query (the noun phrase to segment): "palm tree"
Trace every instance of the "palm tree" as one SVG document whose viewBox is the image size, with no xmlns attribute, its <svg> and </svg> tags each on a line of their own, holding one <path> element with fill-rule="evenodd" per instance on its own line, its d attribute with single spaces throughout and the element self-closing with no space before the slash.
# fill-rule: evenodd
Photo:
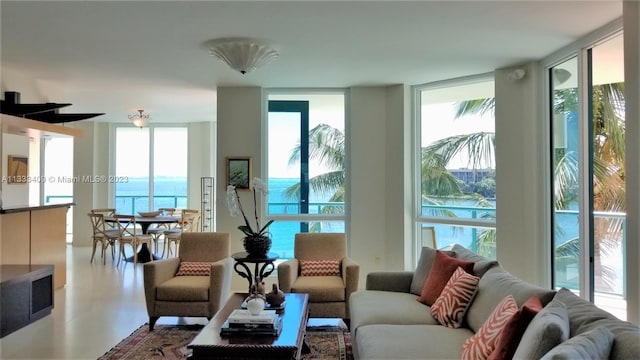
<svg viewBox="0 0 640 360">
<path fill-rule="evenodd" d="M 594 144 L 594 209 L 602 211 L 624 211 L 624 120 L 622 116 L 624 106 L 623 83 L 595 86 L 593 90 Z M 445 168 L 452 158 L 464 151 L 468 154 L 471 168 L 476 169 L 486 164 L 492 164 L 495 151 L 495 132 L 481 132 L 454 136 L 439 140 L 421 149 L 422 197 L 423 203 L 442 204 L 443 199 L 474 199 L 478 207 L 492 207 L 491 203 L 478 194 L 464 194 L 459 181 Z M 344 202 L 344 158 L 345 154 L 344 135 L 341 131 L 325 124 L 320 124 L 309 132 L 309 158 L 318 161 L 330 171 L 310 179 L 310 186 L 314 191 L 331 195 L 329 201 Z M 566 209 L 568 204 L 576 200 L 578 183 L 577 160 L 575 152 L 558 150 L 554 159 L 554 195 L 556 209 Z M 494 112 L 495 98 L 461 101 L 457 107 L 456 118 L 471 114 L 481 115 Z M 554 110 L 562 112 L 577 111 L 577 89 L 554 91 Z M 495 230 L 483 230 L 478 237 L 478 251 L 489 257 L 495 248 Z M 621 229 L 620 221 L 599 221 L 605 225 L 597 227 L 616 240 Z M 557 247 L 557 254 L 578 256 L 577 238 Z M 288 199 L 298 199 L 300 184 L 295 184 L 284 191 Z M 300 161 L 300 143 L 292 151 L 289 162 L 293 164 Z M 323 213 L 343 213 L 343 207 L 323 207 Z M 455 217 L 455 212 L 439 210 L 435 215 Z M 603 239 L 604 251 L 613 244 Z"/>
<path fill-rule="evenodd" d="M 344 202 L 345 166 L 345 142 L 344 134 L 338 129 L 326 124 L 320 124 L 309 131 L 309 159 L 318 161 L 323 167 L 329 170 L 324 173 L 316 176 L 309 179 L 309 185 L 311 189 L 317 193 L 329 195 L 329 202 Z M 292 200 L 299 201 L 300 191 L 300 182 L 285 189 L 284 194 L 287 200 Z M 290 157 L 288 161 L 291 166 L 300 162 L 300 154 L 301 146 L 299 142 L 292 150 Z M 321 213 L 330 214 L 344 214 L 344 206 L 324 206 Z"/>
<path fill-rule="evenodd" d="M 423 204 L 445 205 L 447 200 L 471 200 L 475 202 L 475 207 L 494 208 L 493 204 L 483 196 L 477 193 L 467 194 L 463 193 L 460 187 L 461 182 L 447 170 L 447 166 L 453 158 L 464 152 L 468 155 L 470 168 L 475 170 L 490 166 L 494 163 L 495 143 L 495 133 L 489 132 L 480 132 L 476 133 L 456 135 L 437 140 L 422 149 L 421 176 L 421 184 Z M 458 103 L 457 118 L 472 113 L 477 113 L 481 115 L 492 110 L 493 99 L 484 99 Z M 477 249 L 478 253 L 490 257 L 495 257 L 495 230 L 486 229 L 481 231 L 478 237 Z M 455 211 L 431 211 L 430 215 L 456 217 Z M 496 217 L 493 213 L 483 213 L 482 217 Z"/>
<path fill-rule="evenodd" d="M 593 151 L 593 211 L 614 212 L 624 212 L 625 188 L 624 184 L 625 165 L 624 156 L 625 152 L 624 95 L 624 83 L 616 83 L 592 86 L 592 103 L 593 131 L 592 135 Z M 554 156 L 554 197 L 556 210 L 568 209 L 570 204 L 577 200 L 578 188 L 578 174 L 577 143 L 567 149 L 556 149 Z M 622 220 L 596 218 L 594 222 L 595 234 L 595 253 L 599 254 L 601 250 L 606 253 L 618 245 L 622 230 Z M 577 112 L 578 102 L 577 88 L 554 91 L 554 113 L 568 114 Z M 495 107 L 495 100 L 491 98 L 465 101 L 458 104 L 456 117 L 472 114 L 482 114 L 493 111 Z M 613 270 L 599 263 L 601 257 L 597 256 L 595 269 L 599 288 L 612 288 L 612 279 L 615 275 Z M 579 238 L 572 238 L 555 248 L 557 258 L 579 257 Z M 456 139 L 442 139 L 437 142 L 450 142 L 449 150 L 452 154 L 461 151 L 463 147 L 454 144 L 468 144 L 480 134 L 470 134 Z M 471 163 L 476 164 L 487 152 L 481 149 L 487 145 L 477 140 L 474 146 L 479 148 L 468 152 L 474 158 Z M 486 234 L 482 232 L 478 240 L 487 243 L 495 242 L 495 234 Z M 423 168 L 423 178 L 430 173 Z M 556 227 L 555 231 L 560 232 L 560 228 Z"/>
</svg>

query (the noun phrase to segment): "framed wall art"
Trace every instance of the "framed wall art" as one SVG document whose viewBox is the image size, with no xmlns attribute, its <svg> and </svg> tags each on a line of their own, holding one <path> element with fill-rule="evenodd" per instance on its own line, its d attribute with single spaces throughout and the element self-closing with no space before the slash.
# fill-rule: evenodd
<svg viewBox="0 0 640 360">
<path fill-rule="evenodd" d="M 7 183 L 27 183 L 28 178 L 28 157 L 22 156 L 8 155 L 8 172 Z"/>
<path fill-rule="evenodd" d="M 237 189 L 250 190 L 250 180 L 252 177 L 252 161 L 251 157 L 226 157 L 226 181 L 227 185 L 234 185 Z"/>
</svg>

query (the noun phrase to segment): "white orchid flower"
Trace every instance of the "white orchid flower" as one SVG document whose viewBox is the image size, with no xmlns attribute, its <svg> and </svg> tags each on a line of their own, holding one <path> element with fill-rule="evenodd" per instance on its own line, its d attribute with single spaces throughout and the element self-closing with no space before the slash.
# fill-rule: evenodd
<svg viewBox="0 0 640 360">
<path fill-rule="evenodd" d="M 228 185 L 227 188 L 226 197 L 227 205 L 229 212 L 231 216 L 235 216 L 240 215 L 240 211 L 237 199 L 235 190 L 235 186 L 231 185 Z"/>
<path fill-rule="evenodd" d="M 268 189 L 266 183 L 259 178 L 258 177 L 254 177 L 250 182 L 250 186 L 255 190 L 253 191 L 258 191 L 264 195 L 268 194 Z"/>
</svg>

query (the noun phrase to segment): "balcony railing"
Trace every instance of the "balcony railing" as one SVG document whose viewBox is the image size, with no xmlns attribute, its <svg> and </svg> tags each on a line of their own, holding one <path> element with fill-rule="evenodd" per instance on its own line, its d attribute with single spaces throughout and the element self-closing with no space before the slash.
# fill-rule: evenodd
<svg viewBox="0 0 640 360">
<path fill-rule="evenodd" d="M 457 218 L 472 219 L 495 218 L 496 209 L 483 207 L 450 205 L 422 205 L 422 214 L 442 214 L 447 212 L 455 214 Z M 445 246 L 451 243 L 470 244 L 470 250 L 477 252 L 479 247 L 479 236 L 482 232 L 482 226 L 469 226 L 467 231 L 452 231 L 443 237 L 441 230 L 438 236 L 438 246 Z M 115 197 L 117 212 L 134 214 L 138 211 L 144 211 L 148 210 L 149 197 L 140 195 L 120 195 Z M 565 218 L 564 222 L 556 221 L 557 225 L 564 228 L 561 232 L 566 237 L 577 237 L 577 233 L 573 234 L 578 223 L 578 212 L 573 210 L 556 211 L 556 216 Z M 309 204 L 309 214 L 317 214 L 329 212 L 335 214 L 344 213 L 344 203 L 336 202 L 314 202 Z M 178 195 L 163 195 L 154 197 L 154 209 L 161 207 L 171 207 L 180 208 L 186 207 L 187 197 Z M 300 204 L 288 202 L 270 202 L 269 207 L 269 214 L 292 215 L 298 214 Z M 621 239 L 614 239 L 620 242 L 624 254 L 625 235 L 625 213 L 594 212 L 594 218 L 601 219 L 618 220 L 622 223 Z M 72 196 L 66 195 L 50 195 L 45 198 L 46 203 L 53 203 L 72 200 Z M 434 225 L 445 227 L 454 227 L 458 225 L 444 222 Z M 613 291 L 615 295 L 625 295 L 620 291 Z M 624 256 L 622 256 L 622 268 L 624 269 Z M 492 244 L 483 244 L 487 250 L 486 246 Z"/>
<path fill-rule="evenodd" d="M 115 197 L 116 211 L 123 214 L 135 214 L 139 211 L 149 211 L 149 196 L 137 195 L 119 195 Z M 161 207 L 174 208 L 185 208 L 187 203 L 187 196 L 175 195 L 155 195 L 153 210 Z M 68 195 L 49 195 L 45 197 L 45 203 L 52 203 L 61 202 L 61 200 L 69 201 L 72 200 L 72 196 Z"/>
</svg>

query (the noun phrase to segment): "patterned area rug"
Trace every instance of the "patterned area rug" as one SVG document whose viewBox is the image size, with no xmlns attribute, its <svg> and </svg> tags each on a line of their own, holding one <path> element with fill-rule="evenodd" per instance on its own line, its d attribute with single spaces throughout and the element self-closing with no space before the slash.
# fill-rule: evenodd
<svg viewBox="0 0 640 360">
<path fill-rule="evenodd" d="M 146 323 L 102 356 L 97 360 L 113 360 L 127 359 L 131 360 L 144 359 L 186 359 L 192 352 L 186 347 L 202 328 L 202 325 L 181 325 L 177 326 L 167 325 L 156 325 L 151 333 L 148 330 Z M 331 329 L 324 329 L 320 331 L 310 328 L 306 334 L 306 341 L 310 348 L 310 352 L 303 354 L 302 359 L 332 359 L 349 360 L 353 359 L 350 334 L 348 331 L 339 328 Z"/>
</svg>

